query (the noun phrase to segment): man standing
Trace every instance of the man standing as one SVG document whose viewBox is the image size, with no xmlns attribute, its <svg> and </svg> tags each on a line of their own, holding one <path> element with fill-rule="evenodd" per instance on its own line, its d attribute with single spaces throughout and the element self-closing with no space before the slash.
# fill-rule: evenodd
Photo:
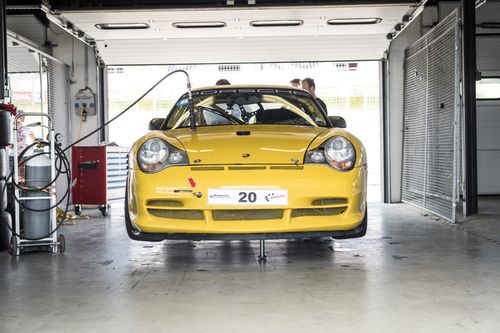
<svg viewBox="0 0 500 333">
<path fill-rule="evenodd" d="M 301 81 L 302 89 L 306 90 L 307 91 L 314 97 L 315 97 L 317 101 L 320 105 L 323 110 L 325 115 L 328 115 L 326 103 L 316 96 L 315 91 L 315 83 L 313 79 L 311 78 L 306 78 Z"/>
</svg>

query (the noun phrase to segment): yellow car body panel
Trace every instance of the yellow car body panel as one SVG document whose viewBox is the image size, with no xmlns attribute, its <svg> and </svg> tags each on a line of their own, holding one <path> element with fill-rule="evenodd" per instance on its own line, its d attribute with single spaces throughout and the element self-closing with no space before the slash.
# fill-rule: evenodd
<svg viewBox="0 0 500 333">
<path fill-rule="evenodd" d="M 221 233 L 225 234 L 245 233 L 297 232 L 350 230 L 358 226 L 363 219 L 366 207 L 365 195 L 366 191 L 366 166 L 358 167 L 346 173 L 342 178 L 331 180 L 331 186 L 325 187 L 326 179 L 331 178 L 329 167 L 322 165 L 308 165 L 303 168 L 270 170 L 271 165 L 261 170 L 230 170 L 230 166 L 226 166 L 223 170 L 195 171 L 189 166 L 168 168 L 154 175 L 135 173 L 130 181 L 129 196 L 129 213 L 135 227 L 141 231 L 151 233 Z M 288 190 L 289 202 L 286 207 L 211 205 L 207 203 L 207 192 L 209 188 L 225 188 L 239 189 L 272 188 Z M 326 208 L 340 208 L 341 214 L 334 216 L 292 216 L 293 210 L 310 209 L 312 213 Z M 247 210 L 241 219 L 229 220 L 214 220 L 212 213 L 221 210 Z M 259 219 L 258 210 L 283 210 L 281 217 L 267 219 Z M 313 206 L 313 201 L 338 198 L 340 203 L 324 206 Z M 188 179 L 193 179 L 196 184 L 196 188 L 191 188 Z M 166 186 L 163 181 L 165 177 L 172 179 Z M 193 194 L 195 192 L 201 193 L 200 198 Z M 175 213 L 162 214 L 167 211 Z M 242 173 L 246 174 L 242 180 Z M 237 212 L 233 212 L 237 219 Z M 249 214 L 256 215 L 249 218 Z"/>
<path fill-rule="evenodd" d="M 362 223 L 366 210 L 366 193 L 367 177 L 366 154 L 360 141 L 344 130 L 333 128 L 273 125 L 231 125 L 200 127 L 194 132 L 187 128 L 150 132 L 132 146 L 128 184 L 128 212 L 131 222 L 136 229 L 144 233 L 221 234 L 286 233 L 325 231 L 338 231 L 354 229 Z M 176 147 L 187 151 L 191 165 L 168 167 L 156 173 L 145 173 L 139 167 L 135 157 L 140 146 L 151 137 L 159 137 Z M 303 164 L 306 150 L 314 148 L 336 134 L 349 138 L 356 150 L 356 163 L 350 171 L 339 171 L 325 164 Z M 255 189 L 267 189 L 286 190 L 288 194 L 288 204 L 284 206 L 213 205 L 208 203 L 208 190 L 225 188 L 248 190 Z M 238 135 L 237 131 L 248 131 L 252 135 Z"/>
</svg>

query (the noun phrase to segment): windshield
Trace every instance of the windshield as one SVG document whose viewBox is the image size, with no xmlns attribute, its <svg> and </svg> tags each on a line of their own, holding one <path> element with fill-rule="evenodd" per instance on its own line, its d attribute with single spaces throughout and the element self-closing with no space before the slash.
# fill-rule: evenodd
<svg viewBox="0 0 500 333">
<path fill-rule="evenodd" d="M 298 90 L 274 89 L 248 89 L 222 89 L 199 91 L 193 92 L 193 102 L 198 126 L 243 125 L 267 124 L 282 125 L 316 126 L 327 127 L 326 116 L 309 94 Z M 167 128 L 190 127 L 187 94 L 179 99 L 168 116 Z"/>
</svg>

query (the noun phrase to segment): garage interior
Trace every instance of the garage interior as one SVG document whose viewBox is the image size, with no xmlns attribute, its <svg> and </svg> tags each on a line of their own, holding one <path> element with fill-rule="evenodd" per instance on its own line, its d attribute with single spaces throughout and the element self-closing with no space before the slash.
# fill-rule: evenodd
<svg viewBox="0 0 500 333">
<path fill-rule="evenodd" d="M 340 112 L 347 120 L 347 127 L 366 135 L 370 172 L 368 233 L 361 239 L 333 240 L 329 238 L 294 239 L 266 241 L 267 261 L 259 260 L 259 241 L 167 241 L 152 243 L 131 241 L 127 236 L 120 193 L 110 207 L 83 206 L 80 218 L 74 214 L 74 196 L 62 199 L 60 206 L 69 205 L 72 217 L 61 227 L 66 239 L 66 252 L 57 254 L 34 251 L 12 256 L 7 252 L 9 233 L 5 220 L 1 223 L 0 332 L 97 331 L 228 331 L 301 332 L 317 330 L 360 332 L 497 332 L 500 328 L 496 315 L 500 310 L 500 235 L 500 179 L 497 175 L 500 163 L 500 59 L 500 1 L 396 1 L 284 1 L 280 0 L 216 1 L 13 1 L 2 2 L 2 102 L 15 104 L 19 109 L 50 114 L 62 148 L 85 137 L 80 146 L 99 146 L 117 140 L 121 128 L 147 133 L 147 121 L 133 119 L 164 115 L 186 87 L 184 77 L 168 79 L 144 104 L 109 126 L 85 138 L 87 134 L 107 122 L 156 82 L 156 78 L 178 68 L 193 73 L 193 86 L 206 85 L 224 76 L 237 83 L 286 84 L 298 74 L 326 72 L 325 79 L 318 80 L 318 95 L 327 97 L 329 113 Z M 338 81 L 346 82 L 367 65 L 372 66 L 367 82 L 374 82 L 361 96 L 360 109 L 371 113 L 354 113 L 351 97 L 335 105 Z M 84 116 L 74 105 L 90 91 L 96 106 Z M 64 179 L 56 183 L 58 199 L 66 192 L 67 184 Z M 26 117 L 28 123 L 39 122 L 48 125 L 44 117 Z M 48 134 L 42 125 L 40 135 Z"/>
</svg>

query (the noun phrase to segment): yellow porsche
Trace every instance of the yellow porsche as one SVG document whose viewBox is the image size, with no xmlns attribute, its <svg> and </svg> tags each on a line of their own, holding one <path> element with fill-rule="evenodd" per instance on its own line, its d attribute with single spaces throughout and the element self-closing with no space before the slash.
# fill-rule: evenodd
<svg viewBox="0 0 500 333">
<path fill-rule="evenodd" d="M 218 86 L 197 89 L 180 97 L 166 118 L 155 118 L 150 123 L 150 132 L 138 140 L 130 150 L 125 209 L 125 223 L 129 237 L 134 240 L 157 241 L 168 239 L 261 239 L 330 236 L 336 238 L 353 238 L 365 236 L 367 228 L 367 206 L 366 201 L 367 163 L 364 147 L 358 139 L 344 129 L 345 121 L 339 117 L 328 117 L 314 97 L 304 90 L 281 86 Z"/>
</svg>

